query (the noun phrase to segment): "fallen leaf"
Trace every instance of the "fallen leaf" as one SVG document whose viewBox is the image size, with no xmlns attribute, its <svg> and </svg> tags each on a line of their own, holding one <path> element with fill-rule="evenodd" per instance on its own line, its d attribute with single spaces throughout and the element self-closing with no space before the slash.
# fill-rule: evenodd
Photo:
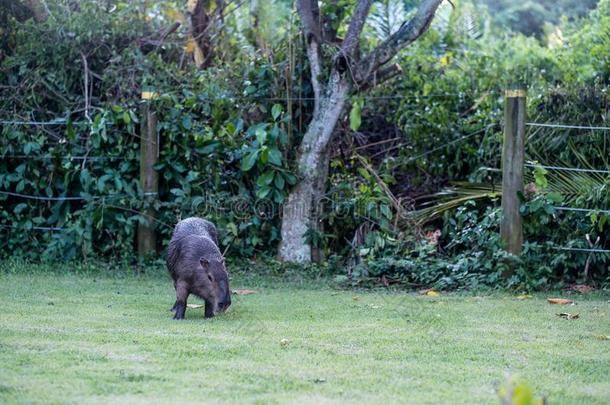
<svg viewBox="0 0 610 405">
<path fill-rule="evenodd" d="M 280 345 L 283 347 L 287 347 L 290 342 L 288 339 L 284 338 L 283 337 L 280 341 Z"/>
<path fill-rule="evenodd" d="M 236 290 L 232 290 L 232 294 L 239 295 L 248 295 L 255 294 L 258 292 L 254 290 L 242 289 L 234 289 Z"/>
<path fill-rule="evenodd" d="M 531 295 L 527 294 L 524 294 L 517 296 L 517 300 L 524 300 L 531 299 L 532 297 Z"/>
<path fill-rule="evenodd" d="M 206 305 L 202 304 L 187 304 L 187 308 L 195 309 L 202 308 Z"/>
<path fill-rule="evenodd" d="M 419 292 L 421 295 L 431 296 L 432 297 L 436 297 L 440 295 L 441 294 L 434 289 L 432 288 L 428 289 L 422 290 Z"/>
<path fill-rule="evenodd" d="M 549 304 L 564 305 L 569 304 L 573 304 L 574 302 L 574 301 L 569 299 L 555 298 L 548 298 L 547 300 Z"/>
<path fill-rule="evenodd" d="M 561 313 L 556 314 L 556 315 L 564 319 L 571 320 L 577 319 L 579 318 L 579 314 Z"/>
<path fill-rule="evenodd" d="M 351 298 L 355 301 L 358 301 L 359 299 L 359 297 L 358 296 L 354 296 Z"/>
</svg>

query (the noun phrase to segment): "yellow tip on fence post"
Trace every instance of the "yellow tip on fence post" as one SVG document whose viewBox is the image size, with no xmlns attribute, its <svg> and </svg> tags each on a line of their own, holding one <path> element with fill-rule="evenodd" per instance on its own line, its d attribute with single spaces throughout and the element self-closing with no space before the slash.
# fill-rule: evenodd
<svg viewBox="0 0 610 405">
<path fill-rule="evenodd" d="M 142 91 L 141 98 L 143 100 L 151 100 L 157 97 L 158 97 L 158 93 L 157 93 L 153 91 Z"/>
<path fill-rule="evenodd" d="M 521 253 L 523 240 L 522 225 L 522 218 L 520 214 L 520 207 L 519 192 L 523 192 L 524 147 L 525 137 L 526 107 L 526 90 L 522 88 L 506 89 L 505 95 L 504 124 L 504 134 L 502 154 L 502 217 L 500 233 L 505 249 L 516 256 Z"/>
</svg>

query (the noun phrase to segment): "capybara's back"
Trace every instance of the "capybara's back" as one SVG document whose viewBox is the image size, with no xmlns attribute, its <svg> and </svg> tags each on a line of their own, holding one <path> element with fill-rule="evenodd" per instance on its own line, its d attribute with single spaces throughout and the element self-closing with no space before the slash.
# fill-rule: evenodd
<svg viewBox="0 0 610 405">
<path fill-rule="evenodd" d="M 209 237 L 215 244 L 218 248 L 217 231 L 215 225 L 211 222 L 202 218 L 190 217 L 179 222 L 174 229 L 172 240 L 180 238 L 189 235 L 200 235 Z"/>
</svg>

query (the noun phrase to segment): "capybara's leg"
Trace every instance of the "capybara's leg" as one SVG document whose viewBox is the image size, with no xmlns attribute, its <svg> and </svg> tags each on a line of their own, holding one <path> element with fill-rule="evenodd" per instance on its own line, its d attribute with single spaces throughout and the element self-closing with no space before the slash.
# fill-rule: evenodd
<svg viewBox="0 0 610 405">
<path fill-rule="evenodd" d="M 177 300 L 173 305 L 171 309 L 170 310 L 170 311 L 175 313 L 177 304 Z M 176 290 L 176 281 L 174 281 L 174 287 Z"/>
<path fill-rule="evenodd" d="M 213 305 L 206 300 L 205 303 L 205 310 L 204 314 L 205 318 L 209 318 L 214 317 L 213 306 Z"/>
<path fill-rule="evenodd" d="M 174 319 L 184 319 L 185 315 L 187 299 L 189 294 L 188 288 L 184 283 L 178 282 L 176 286 L 176 302 L 174 306 L 175 308 L 175 312 Z"/>
</svg>

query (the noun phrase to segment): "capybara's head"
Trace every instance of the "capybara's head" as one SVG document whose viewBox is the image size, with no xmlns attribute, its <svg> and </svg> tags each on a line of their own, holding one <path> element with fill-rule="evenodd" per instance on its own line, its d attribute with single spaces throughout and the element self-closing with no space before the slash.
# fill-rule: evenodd
<svg viewBox="0 0 610 405">
<path fill-rule="evenodd" d="M 201 257 L 200 259 L 200 263 L 205 273 L 204 284 L 205 282 L 204 294 L 203 298 L 207 300 L 212 306 L 213 315 L 215 315 L 219 312 L 224 312 L 231 304 L 231 297 L 229 285 L 228 274 L 225 265 L 224 259 L 209 259 Z"/>
</svg>

